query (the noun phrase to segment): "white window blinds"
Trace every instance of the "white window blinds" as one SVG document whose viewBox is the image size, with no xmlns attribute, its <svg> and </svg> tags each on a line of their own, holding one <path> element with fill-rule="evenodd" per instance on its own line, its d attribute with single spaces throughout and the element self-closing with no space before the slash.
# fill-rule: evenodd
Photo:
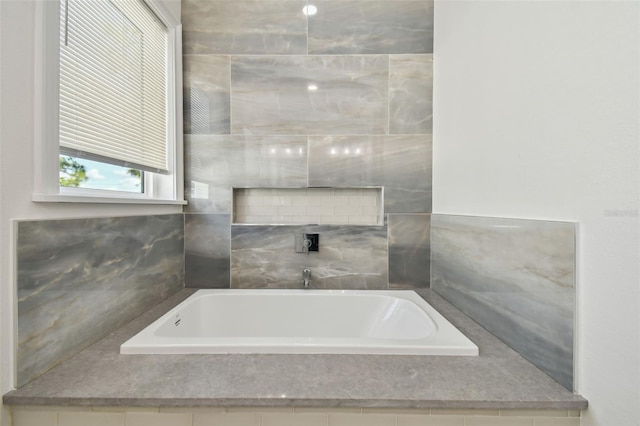
<svg viewBox="0 0 640 426">
<path fill-rule="evenodd" d="M 159 173 L 167 173 L 167 29 L 141 0 L 60 0 L 60 153 Z"/>
</svg>

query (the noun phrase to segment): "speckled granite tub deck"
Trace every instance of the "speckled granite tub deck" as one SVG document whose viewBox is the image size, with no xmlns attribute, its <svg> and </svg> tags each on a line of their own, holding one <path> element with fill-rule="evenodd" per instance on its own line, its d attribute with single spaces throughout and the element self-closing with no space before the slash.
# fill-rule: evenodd
<svg viewBox="0 0 640 426">
<path fill-rule="evenodd" d="M 241 406 L 264 407 L 286 406 L 307 407 L 343 407 L 517 409 L 558 409 L 577 410 L 586 408 L 588 402 L 580 396 L 571 393 L 430 290 L 417 291 L 434 307 L 480 347 L 480 355 L 476 357 L 353 355 L 119 355 L 119 345 L 195 291 L 187 289 L 174 296 L 90 347 L 19 389 L 3 396 L 4 405 L 156 406 Z"/>
</svg>

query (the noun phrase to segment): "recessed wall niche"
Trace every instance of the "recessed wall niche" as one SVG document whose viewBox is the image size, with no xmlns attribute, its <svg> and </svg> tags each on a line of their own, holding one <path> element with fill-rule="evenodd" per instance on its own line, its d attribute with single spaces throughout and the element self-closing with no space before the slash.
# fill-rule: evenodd
<svg viewBox="0 0 640 426">
<path fill-rule="evenodd" d="M 321 224 L 344 225 L 378 225 L 382 226 L 384 221 L 382 188 L 246 188 L 234 188 L 233 193 L 233 224 Z"/>
</svg>

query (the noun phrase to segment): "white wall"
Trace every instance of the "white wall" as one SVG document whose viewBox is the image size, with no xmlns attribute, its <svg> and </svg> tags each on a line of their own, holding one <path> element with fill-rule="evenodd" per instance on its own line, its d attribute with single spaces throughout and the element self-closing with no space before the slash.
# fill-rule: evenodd
<svg viewBox="0 0 640 426">
<path fill-rule="evenodd" d="M 181 211 L 181 206 L 105 205 L 35 203 L 31 201 L 33 179 L 34 95 L 34 69 L 35 0 L 0 0 L 0 93 L 1 97 L 0 156 L 0 385 L 0 395 L 5 393 L 13 387 L 13 365 L 14 290 L 12 264 L 13 247 L 11 219 L 93 217 L 173 213 Z M 180 1 L 166 0 L 167 8 L 180 19 Z M 7 423 L 6 413 L 3 409 L 0 415 L 0 425 Z"/>
<path fill-rule="evenodd" d="M 590 407 L 583 420 L 584 425 L 620 426 L 639 425 L 640 378 L 639 207 L 640 2 L 634 1 L 473 1 L 437 0 L 435 13 L 434 102 L 434 213 L 579 221 L 578 320 L 577 379 L 578 391 L 589 399 Z"/>
</svg>

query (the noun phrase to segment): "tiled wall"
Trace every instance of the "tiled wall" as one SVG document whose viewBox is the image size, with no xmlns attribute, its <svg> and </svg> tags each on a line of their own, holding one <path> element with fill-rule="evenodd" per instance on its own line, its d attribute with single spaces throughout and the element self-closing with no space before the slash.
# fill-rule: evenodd
<svg viewBox="0 0 640 426">
<path fill-rule="evenodd" d="M 17 273 L 18 319 L 17 382 L 20 386 L 93 343 L 182 288 L 184 263 L 183 250 L 183 215 L 169 215 L 62 220 L 24 221 L 17 222 Z"/>
<path fill-rule="evenodd" d="M 431 242 L 431 286 L 434 290 L 568 389 L 573 391 L 573 367 L 575 292 L 575 223 L 444 215 L 432 215 Z"/>
<path fill-rule="evenodd" d="M 472 410 L 450 409 L 381 409 L 335 408 L 331 409 L 315 408 L 276 408 L 256 407 L 183 408 L 103 407 L 44 407 L 14 406 L 13 411 L 13 426 L 75 426 L 84 425 L 135 426 L 287 426 L 421 426 L 429 425 L 436 426 L 581 426 L 581 411 L 569 410 L 500 410 L 482 409 Z"/>
<path fill-rule="evenodd" d="M 380 266 L 370 271 L 343 259 L 339 269 L 324 268 L 325 285 L 349 286 L 349 276 L 354 287 L 380 288 L 393 287 L 428 287 L 429 214 L 431 210 L 431 156 L 433 0 L 317 0 L 232 1 L 210 0 L 184 0 L 182 6 L 184 69 L 186 194 L 190 204 L 185 208 L 186 286 L 194 287 L 291 286 L 300 276 L 299 266 L 337 260 L 341 252 L 360 253 L 363 247 L 382 247 L 369 253 L 370 262 Z M 330 228 L 331 238 L 321 238 L 320 253 L 308 256 L 293 253 L 294 231 L 302 228 L 232 226 L 232 188 L 305 188 L 310 187 L 339 188 L 384 187 L 384 225 L 367 234 L 348 225 Z M 266 262 L 275 273 L 265 275 Z M 274 244 L 265 251 L 266 237 Z"/>
<path fill-rule="evenodd" d="M 311 288 L 363 289 L 386 289 L 388 281 L 388 269 L 386 261 L 379 261 L 388 257 L 387 240 L 387 226 L 338 226 L 324 225 L 308 226 L 232 226 L 232 234 L 231 255 L 232 259 L 231 284 L 232 288 L 301 288 L 303 283 L 302 272 L 305 267 L 311 269 Z M 294 249 L 294 235 L 300 233 L 319 233 L 320 247 L 319 252 L 296 253 Z"/>
</svg>

